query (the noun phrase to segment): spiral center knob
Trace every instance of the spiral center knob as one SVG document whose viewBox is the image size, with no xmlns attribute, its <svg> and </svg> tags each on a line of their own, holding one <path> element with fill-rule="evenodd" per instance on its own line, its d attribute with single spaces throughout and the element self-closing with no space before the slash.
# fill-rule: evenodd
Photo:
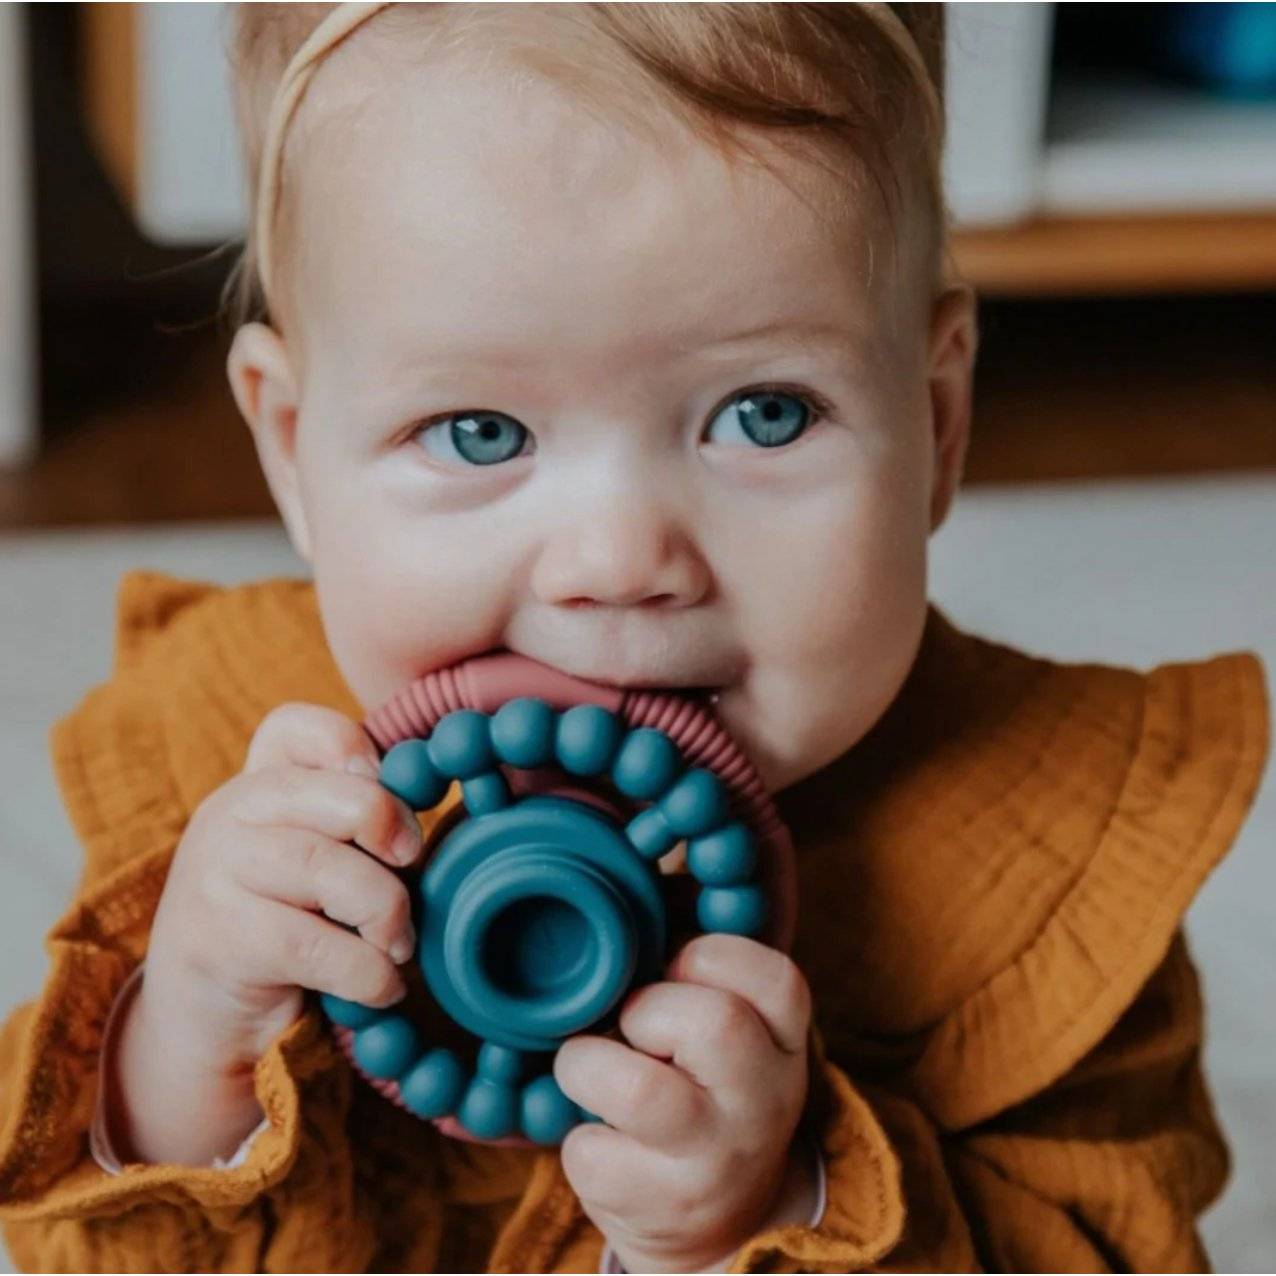
<svg viewBox="0 0 1276 1276">
<path fill-rule="evenodd" d="M 485 937 L 482 965 L 488 977 L 502 991 L 523 999 L 544 999 L 576 986 L 594 961 L 599 945 L 587 917 L 572 905 L 546 895 L 516 902 L 495 918 Z"/>
<path fill-rule="evenodd" d="M 567 1037 L 591 1027 L 610 1012 L 631 985 L 655 978 L 665 947 L 664 909 L 656 877 L 634 852 L 622 828 L 604 814 L 566 798 L 538 796 L 458 825 L 447 834 L 422 878 L 419 962 L 432 994 L 449 1016 L 482 1040 L 519 1051 L 553 1051 Z"/>
<path fill-rule="evenodd" d="M 482 1023 L 489 1041 L 493 1023 L 518 1036 L 565 1037 L 586 1028 L 612 1009 L 632 980 L 637 962 L 637 927 L 628 901 L 604 871 L 559 847 L 517 847 L 489 856 L 458 888 L 443 931 L 443 963 L 451 987 L 466 1008 L 466 1026 Z"/>
</svg>

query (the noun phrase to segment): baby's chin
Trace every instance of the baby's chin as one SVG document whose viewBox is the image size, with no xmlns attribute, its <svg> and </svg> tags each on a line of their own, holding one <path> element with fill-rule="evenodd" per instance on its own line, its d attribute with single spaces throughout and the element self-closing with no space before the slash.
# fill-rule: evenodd
<svg viewBox="0 0 1276 1276">
<path fill-rule="evenodd" d="M 806 778 L 848 749 L 863 732 L 848 723 L 832 734 L 804 716 L 791 702 L 772 703 L 756 679 L 747 679 L 742 683 L 725 687 L 718 692 L 712 707 L 722 724 L 752 762 L 766 790 L 774 794 Z"/>
<path fill-rule="evenodd" d="M 750 758 L 768 792 L 776 794 L 803 781 L 849 753 L 874 729 L 895 701 L 913 668 L 918 642 L 903 642 L 875 662 L 869 658 L 819 670 L 768 669 L 765 662 L 752 666 L 744 681 L 721 690 L 714 708 L 724 726 Z"/>
</svg>

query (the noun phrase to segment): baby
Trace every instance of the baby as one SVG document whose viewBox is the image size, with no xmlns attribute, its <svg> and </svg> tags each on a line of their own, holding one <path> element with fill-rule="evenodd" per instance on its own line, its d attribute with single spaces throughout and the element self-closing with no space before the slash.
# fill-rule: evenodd
<svg viewBox="0 0 1276 1276">
<path fill-rule="evenodd" d="M 1222 1187 L 1227 1161 L 1199 1072 L 1200 1004 L 1178 923 L 1191 895 L 1232 840 L 1258 781 L 1266 736 L 1261 672 L 1245 655 L 1152 672 L 1056 666 L 959 634 L 926 604 L 927 541 L 952 503 L 967 443 L 976 330 L 973 296 L 945 271 L 937 11 L 916 5 L 389 6 L 258 5 L 238 10 L 235 67 L 255 205 L 229 377 L 288 532 L 314 579 L 222 589 L 137 572 L 122 588 L 116 675 L 54 733 L 58 777 L 89 854 L 81 899 L 50 937 L 54 968 L 43 997 L 7 1025 L 0 1199 L 18 1262 L 44 1268 L 467 1270 L 1185 1270 L 1204 1264 L 1194 1218 Z M 619 1039 L 580 1035 L 558 1052 L 554 1075 L 567 1097 L 599 1117 L 551 1151 L 455 1143 L 394 1108 L 353 1077 L 303 990 L 384 1006 L 399 1000 L 415 940 L 402 869 L 423 856 L 422 823 L 376 780 L 379 753 L 357 720 L 421 674 L 499 648 L 619 687 L 713 688 L 718 717 L 753 760 L 795 835 L 802 882 L 794 957 L 738 936 L 701 936 L 623 1006 Z"/>
</svg>

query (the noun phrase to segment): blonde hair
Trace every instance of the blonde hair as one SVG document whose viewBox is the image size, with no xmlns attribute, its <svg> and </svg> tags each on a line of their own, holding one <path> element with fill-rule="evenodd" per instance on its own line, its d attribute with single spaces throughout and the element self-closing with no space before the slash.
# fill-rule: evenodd
<svg viewBox="0 0 1276 1276">
<path fill-rule="evenodd" d="M 872 180 L 888 209 L 898 211 L 907 199 L 920 204 L 927 241 L 927 270 L 934 279 L 947 231 L 940 176 L 942 142 L 943 14 L 939 4 L 807 4 L 803 3 L 601 4 L 554 6 L 581 15 L 589 35 L 655 85 L 709 142 L 724 151 L 748 150 L 739 130 L 785 130 L 791 140 L 824 144 L 806 153 L 833 153 L 846 191 L 861 170 Z M 284 76 L 298 52 L 337 5 L 304 3 L 257 3 L 236 5 L 230 57 L 252 209 L 258 209 L 266 182 L 272 207 L 264 220 L 251 215 L 245 246 L 227 284 L 226 296 L 235 324 L 271 314 L 260 271 L 259 219 L 269 227 L 286 123 L 271 119 Z M 520 50 L 537 72 L 586 87 L 569 63 Z M 472 5 L 396 4 L 384 11 L 449 18 Z M 386 27 L 385 16 L 372 16 L 368 25 Z"/>
</svg>

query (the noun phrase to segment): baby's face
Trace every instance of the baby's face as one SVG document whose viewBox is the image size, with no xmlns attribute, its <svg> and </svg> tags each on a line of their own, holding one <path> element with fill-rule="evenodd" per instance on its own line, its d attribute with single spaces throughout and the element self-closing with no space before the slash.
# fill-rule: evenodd
<svg viewBox="0 0 1276 1276">
<path fill-rule="evenodd" d="M 353 692 L 369 709 L 422 673 L 504 647 L 591 679 L 631 686 L 721 688 L 718 712 L 775 791 L 811 773 L 856 743 L 895 695 L 915 654 L 925 614 L 925 563 L 939 471 L 927 374 L 927 309 L 897 296 L 881 244 L 871 280 L 869 229 L 849 222 L 836 232 L 765 169 L 734 164 L 670 122 L 656 143 L 589 117 L 566 95 L 542 82 L 511 89 L 508 71 L 470 66 L 463 73 L 399 72 L 369 92 L 352 122 L 306 140 L 306 156 L 291 172 L 302 243 L 290 268 L 293 325 L 280 352 L 290 376 L 266 375 L 255 428 L 293 539 L 311 563 L 330 648 Z M 239 387 L 261 329 L 232 352 L 232 377 Z M 287 420 L 295 389 L 295 449 L 270 422 Z"/>
</svg>

